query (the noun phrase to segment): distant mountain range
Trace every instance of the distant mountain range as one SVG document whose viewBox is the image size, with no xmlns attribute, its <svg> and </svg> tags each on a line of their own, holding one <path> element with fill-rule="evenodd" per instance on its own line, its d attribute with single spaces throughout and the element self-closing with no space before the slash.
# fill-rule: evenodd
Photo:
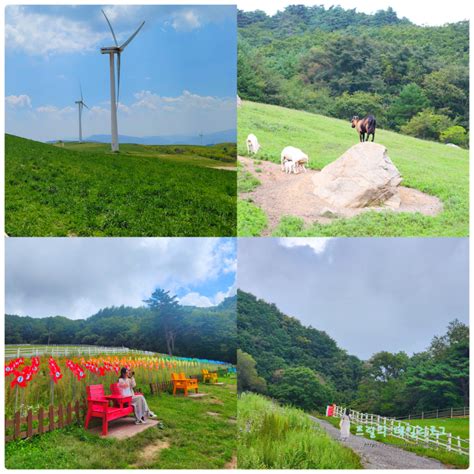
<svg viewBox="0 0 474 474">
<path fill-rule="evenodd" d="M 129 143 L 145 145 L 201 145 L 201 140 L 200 136 L 188 135 L 150 136 L 138 137 L 123 135 L 119 135 L 119 143 Z M 235 129 L 231 129 L 202 135 L 202 145 L 212 145 L 220 143 L 235 143 L 237 133 Z M 90 142 L 109 143 L 111 142 L 111 136 L 98 134 L 99 135 L 92 135 L 84 138 L 84 141 Z M 62 140 L 65 141 L 77 141 L 75 140 Z"/>
</svg>

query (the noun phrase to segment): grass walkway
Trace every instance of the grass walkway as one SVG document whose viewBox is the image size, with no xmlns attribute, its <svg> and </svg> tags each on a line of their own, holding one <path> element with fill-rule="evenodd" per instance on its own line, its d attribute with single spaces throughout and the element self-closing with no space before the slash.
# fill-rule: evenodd
<svg viewBox="0 0 474 474">
<path fill-rule="evenodd" d="M 224 468 L 231 460 L 236 451 L 236 417 L 237 403 L 235 379 L 224 378 L 225 386 L 213 386 L 201 384 L 201 391 L 209 395 L 201 399 L 191 399 L 182 397 L 174 397 L 167 393 L 154 396 L 146 395 L 150 408 L 158 415 L 158 419 L 163 422 L 163 429 L 151 428 L 131 438 L 119 441 L 111 438 L 104 439 L 85 430 L 78 426 L 73 426 L 30 439 L 7 443 L 5 450 L 5 466 L 9 469 L 124 469 L 132 467 L 162 469 L 203 469 Z"/>
</svg>

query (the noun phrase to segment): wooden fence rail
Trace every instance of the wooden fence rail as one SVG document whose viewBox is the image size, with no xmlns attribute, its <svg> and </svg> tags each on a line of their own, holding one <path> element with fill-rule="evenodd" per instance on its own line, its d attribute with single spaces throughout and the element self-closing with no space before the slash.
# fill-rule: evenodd
<svg viewBox="0 0 474 474">
<path fill-rule="evenodd" d="M 442 429 L 440 430 L 435 426 L 417 426 L 398 419 L 385 417 L 378 415 L 359 412 L 355 410 L 350 410 L 350 415 L 352 420 L 356 425 L 369 427 L 367 432 L 374 438 L 379 434 L 388 435 L 405 441 L 412 444 L 421 445 L 435 449 L 443 449 L 450 452 L 454 452 L 465 455 L 469 455 L 469 439 L 463 439 L 459 436 L 453 436 L 451 432 L 446 432 Z M 346 412 L 346 408 L 337 406 L 334 413 L 335 417 L 340 417 Z M 363 431 L 359 432 L 359 428 L 355 434 L 364 435 Z"/>
<path fill-rule="evenodd" d="M 401 420 L 426 419 L 441 418 L 456 418 L 469 417 L 470 413 L 469 407 L 461 407 L 459 408 L 452 408 L 440 409 L 428 411 L 423 411 L 419 413 L 406 415 L 401 417 L 397 417 L 396 419 Z"/>
<path fill-rule="evenodd" d="M 56 407 L 51 405 L 46 409 L 42 406 L 35 414 L 30 408 L 27 412 L 26 416 L 21 416 L 21 412 L 17 410 L 12 419 L 5 418 L 5 442 L 14 440 L 28 438 L 38 434 L 40 435 L 50 431 L 70 425 L 76 422 L 82 423 L 87 409 L 85 401 L 77 401 L 74 403 L 68 403 L 65 407 L 61 404 Z"/>
<path fill-rule="evenodd" d="M 64 406 L 60 404 L 56 407 L 52 405 L 47 408 L 41 407 L 34 413 L 30 408 L 27 412 L 25 417 L 20 411 L 15 412 L 12 419 L 5 418 L 5 441 L 29 438 L 36 434 L 40 435 L 52 430 L 64 427 L 76 422 L 83 424 L 87 410 L 87 405 L 85 400 L 73 402 Z M 155 383 L 149 383 L 152 395 L 172 389 L 172 380 Z M 191 375 L 191 378 L 197 378 L 201 383 L 203 374 Z"/>
</svg>

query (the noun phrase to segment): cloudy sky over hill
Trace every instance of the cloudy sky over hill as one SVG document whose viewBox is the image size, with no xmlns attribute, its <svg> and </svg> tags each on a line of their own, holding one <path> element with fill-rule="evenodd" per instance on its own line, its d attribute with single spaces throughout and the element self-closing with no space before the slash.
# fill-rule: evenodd
<svg viewBox="0 0 474 474">
<path fill-rule="evenodd" d="M 449 22 L 454 22 L 469 19 L 467 2 L 463 0 L 452 0 L 448 2 L 424 2 L 408 0 L 300 0 L 297 2 L 293 2 L 286 0 L 276 0 L 265 2 L 260 2 L 257 7 L 256 2 L 249 0 L 239 0 L 238 5 L 239 8 L 247 11 L 252 11 L 257 8 L 263 10 L 270 15 L 275 14 L 278 10 L 282 10 L 289 5 L 299 4 L 308 6 L 319 5 L 323 5 L 328 8 L 334 5 L 339 5 L 346 9 L 351 9 L 355 8 L 358 12 L 371 13 L 390 7 L 396 11 L 399 17 L 406 17 L 416 24 L 425 25 L 442 25 Z"/>
<path fill-rule="evenodd" d="M 219 304 L 224 298 L 235 294 L 236 244 L 232 239 L 202 238 L 88 238 L 62 239 L 55 238 L 32 239 L 15 238 L 6 240 L 6 276 L 5 297 L 6 313 L 39 317 L 60 315 L 75 319 L 88 317 L 104 307 L 125 305 L 139 307 L 157 286 L 179 296 L 181 304 L 205 307 Z"/>
<path fill-rule="evenodd" d="M 385 350 L 393 352 L 404 351 L 411 354 L 425 349 L 434 335 L 444 335 L 448 323 L 456 318 L 468 324 L 468 239 L 347 238 L 331 239 L 290 238 L 286 239 L 240 239 L 238 253 L 238 287 L 270 303 L 275 303 L 282 312 L 298 319 L 304 324 L 325 331 L 336 340 L 340 347 L 362 358 L 367 358 L 375 352 Z"/>
</svg>

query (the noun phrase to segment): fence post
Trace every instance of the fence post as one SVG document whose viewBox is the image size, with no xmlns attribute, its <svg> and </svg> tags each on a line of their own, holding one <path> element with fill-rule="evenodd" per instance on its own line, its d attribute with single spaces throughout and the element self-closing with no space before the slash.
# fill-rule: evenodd
<svg viewBox="0 0 474 474">
<path fill-rule="evenodd" d="M 55 429 L 54 411 L 54 407 L 55 406 L 51 405 L 49 407 L 49 412 L 48 416 L 49 420 L 49 431 L 51 431 Z"/>
<path fill-rule="evenodd" d="M 30 408 L 27 413 L 27 436 L 28 438 L 32 437 L 33 433 L 33 416 L 32 409 Z"/>
<path fill-rule="evenodd" d="M 421 416 L 422 421 L 424 418 L 424 411 L 422 411 Z"/>
<path fill-rule="evenodd" d="M 437 409 L 436 412 L 436 418 L 439 418 L 439 409 Z"/>
<path fill-rule="evenodd" d="M 14 439 L 18 439 L 20 436 L 21 425 L 20 422 L 20 411 L 16 411 L 14 417 Z"/>
<path fill-rule="evenodd" d="M 40 406 L 37 416 L 38 416 L 38 434 L 43 434 L 44 430 L 44 424 L 43 426 L 44 420 L 44 410 L 42 406 Z"/>
<path fill-rule="evenodd" d="M 461 453 L 462 453 L 461 444 L 461 439 L 459 434 L 457 437 L 457 444 L 458 452 Z"/>
<path fill-rule="evenodd" d="M 453 408 L 451 408 L 451 418 L 453 418 Z"/>
<path fill-rule="evenodd" d="M 452 434 L 450 433 L 447 434 L 448 440 L 448 451 L 451 451 L 452 447 Z"/>
</svg>

